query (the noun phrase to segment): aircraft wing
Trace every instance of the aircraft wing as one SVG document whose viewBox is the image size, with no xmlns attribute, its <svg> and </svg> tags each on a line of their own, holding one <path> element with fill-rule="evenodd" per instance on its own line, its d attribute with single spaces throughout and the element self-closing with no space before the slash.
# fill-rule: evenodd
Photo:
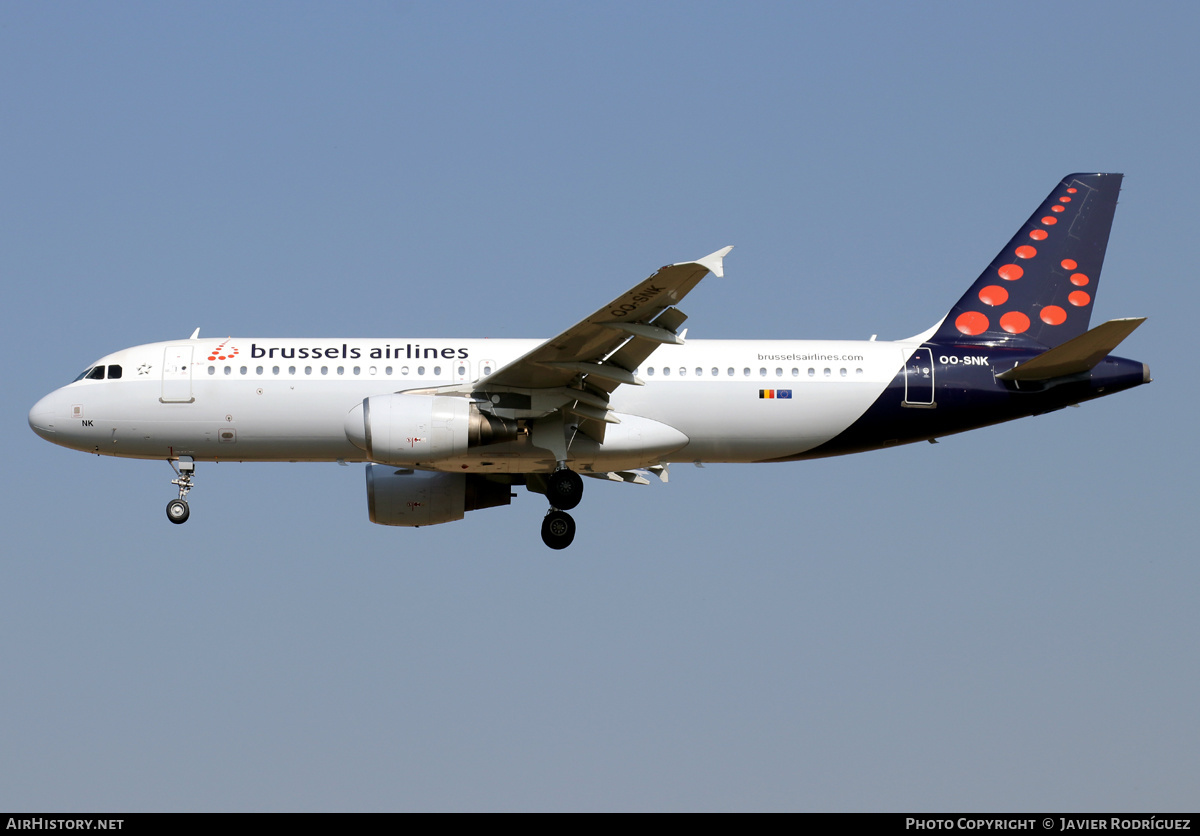
<svg viewBox="0 0 1200 836">
<path fill-rule="evenodd" d="M 726 247 L 695 261 L 668 265 L 583 320 L 477 383 L 489 389 L 500 388 L 542 389 L 569 385 L 581 374 L 587 383 L 610 392 L 622 383 L 641 385 L 631 372 L 660 344 L 683 344 L 676 330 L 687 316 L 673 307 L 710 272 L 723 276 L 723 259 L 733 247 Z"/>
<path fill-rule="evenodd" d="M 608 408 L 609 394 L 620 385 L 644 385 L 632 372 L 661 344 L 683 344 L 676 330 L 688 317 L 674 306 L 710 272 L 723 276 L 723 259 L 733 247 L 726 247 L 695 261 L 668 265 L 578 323 L 524 355 L 471 384 L 470 393 L 484 402 L 480 406 L 507 417 L 561 416 L 560 428 L 569 424 L 602 444 L 606 425 L 620 421 Z"/>
</svg>

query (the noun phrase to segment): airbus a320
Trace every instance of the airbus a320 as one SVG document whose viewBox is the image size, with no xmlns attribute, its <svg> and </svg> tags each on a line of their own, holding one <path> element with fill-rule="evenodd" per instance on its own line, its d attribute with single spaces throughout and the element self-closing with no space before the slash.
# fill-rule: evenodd
<svg viewBox="0 0 1200 836">
<path fill-rule="evenodd" d="M 372 523 L 421 527 L 459 520 L 469 511 L 511 504 L 515 485 L 547 497 L 540 535 L 550 548 L 565 549 L 576 535 L 572 511 L 584 495 L 584 476 L 628 484 L 666 478 L 669 462 L 777 463 L 848 454 L 926 440 L 1089 401 L 1151 381 L 1147 365 L 1110 354 L 1145 318 L 1116 319 L 1088 328 L 1123 175 L 1075 174 L 1063 178 L 941 321 L 920 334 L 900 341 L 688 340 L 681 328 L 687 317 L 677 306 L 709 272 L 721 277 L 728 247 L 696 260 L 666 266 L 550 340 L 274 338 L 183 339 L 125 348 L 91 363 L 74 381 L 41 399 L 28 413 L 33 432 L 55 444 L 93 454 L 168 461 L 179 493 L 165 508 L 171 523 L 186 522 L 198 461 L 365 462 L 368 513 Z"/>
</svg>

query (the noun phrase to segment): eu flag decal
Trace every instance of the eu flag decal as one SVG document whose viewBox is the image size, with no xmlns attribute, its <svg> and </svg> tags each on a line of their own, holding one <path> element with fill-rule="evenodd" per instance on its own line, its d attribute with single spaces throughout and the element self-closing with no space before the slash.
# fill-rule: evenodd
<svg viewBox="0 0 1200 836">
<path fill-rule="evenodd" d="M 759 399 L 792 399 L 792 390 L 783 389 L 781 390 L 759 390 Z"/>
</svg>

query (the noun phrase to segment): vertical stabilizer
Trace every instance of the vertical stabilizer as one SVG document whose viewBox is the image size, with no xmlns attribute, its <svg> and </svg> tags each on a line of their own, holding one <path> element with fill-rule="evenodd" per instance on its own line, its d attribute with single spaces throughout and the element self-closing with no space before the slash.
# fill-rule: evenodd
<svg viewBox="0 0 1200 836">
<path fill-rule="evenodd" d="M 951 310 L 930 342 L 994 345 L 999 343 L 1053 347 L 1085 333 L 1088 329 L 1123 174 L 1071 174 L 1061 181 Z"/>
</svg>

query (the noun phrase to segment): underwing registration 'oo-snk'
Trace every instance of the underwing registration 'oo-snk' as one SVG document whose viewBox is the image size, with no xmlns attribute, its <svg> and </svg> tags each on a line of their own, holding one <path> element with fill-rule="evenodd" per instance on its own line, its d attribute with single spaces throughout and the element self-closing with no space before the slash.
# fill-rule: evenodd
<svg viewBox="0 0 1200 836">
<path fill-rule="evenodd" d="M 684 340 L 682 300 L 709 272 L 721 277 L 729 246 L 697 260 L 667 266 L 549 340 L 273 338 L 182 339 L 128 348 L 103 357 L 30 409 L 28 423 L 39 436 L 58 445 L 94 454 L 168 461 L 179 493 L 166 508 L 171 523 L 186 522 L 198 461 L 365 462 L 369 519 L 383 525 L 422 526 L 457 521 L 469 511 L 510 504 L 519 484 L 549 500 L 540 533 L 550 548 L 566 548 L 576 536 L 576 523 L 569 513 L 582 499 L 585 477 L 644 485 L 652 475 L 666 482 L 669 462 L 785 462 L 859 452 L 925 440 L 1073 405 L 1149 382 L 1148 366 L 1110 354 L 1144 319 L 1116 319 L 1088 328 L 1123 175 L 1074 173 L 1061 181 L 945 316 L 925 332 L 900 341 Z"/>
</svg>

